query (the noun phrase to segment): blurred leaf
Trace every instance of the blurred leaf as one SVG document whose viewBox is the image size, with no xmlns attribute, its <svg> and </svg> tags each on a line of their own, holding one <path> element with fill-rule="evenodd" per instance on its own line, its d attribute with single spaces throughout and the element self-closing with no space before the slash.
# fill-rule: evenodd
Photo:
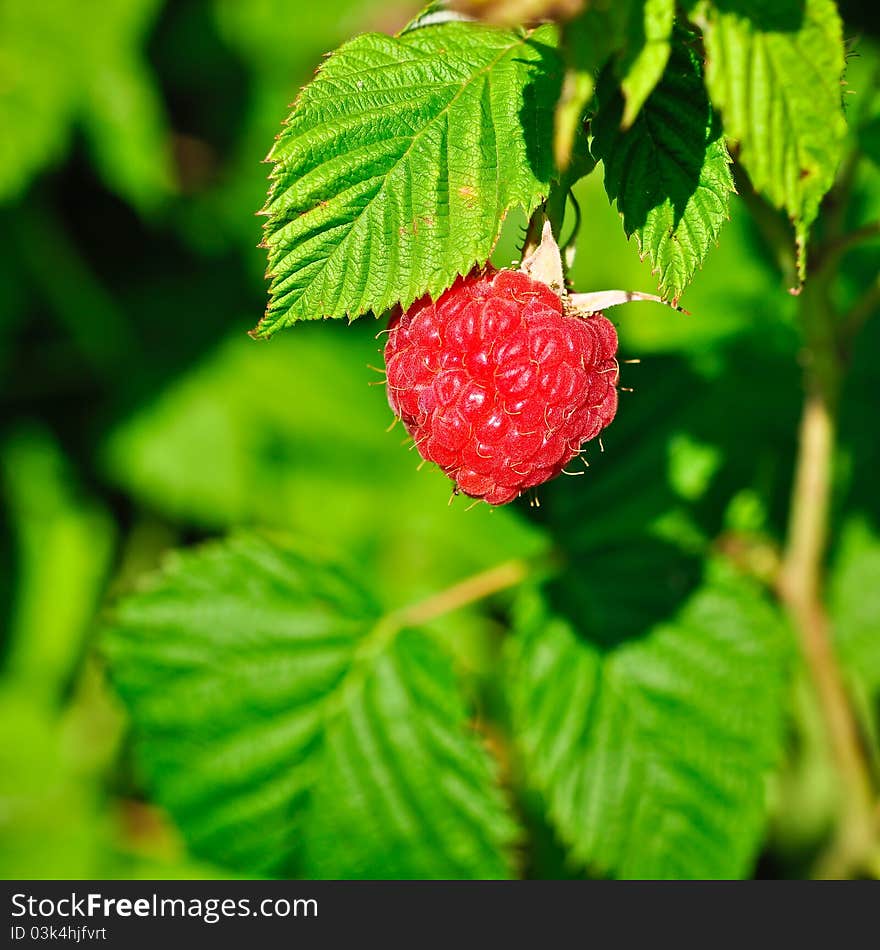
<svg viewBox="0 0 880 950">
<path fill-rule="evenodd" d="M 29 686 L 0 679 L 0 879 L 80 879 L 95 876 L 106 844 L 97 788 L 74 769 L 57 719 L 35 700 Z"/>
<path fill-rule="evenodd" d="M 707 60 L 706 81 L 714 105 L 722 111 L 726 136 L 740 144 L 739 156 L 754 185 L 775 206 L 786 210 L 795 224 L 802 281 L 806 266 L 804 250 L 809 230 L 817 214 L 821 200 L 833 183 L 846 134 L 840 82 L 844 71 L 843 27 L 834 0 L 779 0 L 771 4 L 745 0 L 703 3 L 699 20 L 703 28 Z"/>
<path fill-rule="evenodd" d="M 529 781 L 543 793 L 554 825 L 578 861 L 596 873 L 622 878 L 737 878 L 749 872 L 764 829 L 766 779 L 779 758 L 785 697 L 786 639 L 779 620 L 752 586 L 719 570 L 671 622 L 638 632 L 641 637 L 607 651 L 580 637 L 572 623 L 549 613 L 538 594 L 525 595 L 519 609 L 516 637 L 511 648 L 508 686 L 515 733 Z"/>
<path fill-rule="evenodd" d="M 675 0 L 642 0 L 631 5 L 627 29 L 627 41 L 616 68 L 625 102 L 622 124 L 626 128 L 630 127 L 646 101 L 662 77 L 670 56 L 675 10 Z"/>
<path fill-rule="evenodd" d="M 699 441 L 686 433 L 675 433 L 669 443 L 669 480 L 679 496 L 687 500 L 696 501 L 705 494 L 712 479 L 722 463 L 721 451 L 715 446 Z"/>
<path fill-rule="evenodd" d="M 35 694 L 56 702 L 73 673 L 83 647 L 84 635 L 101 597 L 113 553 L 115 529 L 106 512 L 81 494 L 61 450 L 44 429 L 22 429 L 5 440 L 0 458 L 0 474 L 16 542 L 17 582 L 11 625 L 7 668 Z"/>
<path fill-rule="evenodd" d="M 57 159 L 66 145 L 69 124 L 76 107 L 76 86 L 70 79 L 71 64 L 64 48 L 69 39 L 68 26 L 63 17 L 63 0 L 38 4 L 15 3 L 8 0 L 0 5 L 0 200 L 16 196 L 26 185 L 31 175 L 44 165 Z M 46 56 L 47 49 L 62 55 Z"/>
<path fill-rule="evenodd" d="M 843 531 L 830 581 L 830 607 L 837 648 L 850 675 L 862 684 L 869 694 L 876 695 L 880 692 L 880 538 L 863 518 L 850 518 Z"/>
<path fill-rule="evenodd" d="M 47 0 L 39 4 L 8 1 L 0 3 L 0 201 L 17 196 L 37 172 L 60 157 L 67 144 L 72 123 L 81 120 L 95 153 L 97 162 L 109 186 L 140 207 L 150 207 L 171 189 L 171 176 L 160 100 L 143 65 L 139 48 L 162 0 Z"/>
<path fill-rule="evenodd" d="M 597 91 L 601 108 L 593 123 L 593 153 L 605 163 L 605 186 L 610 201 L 617 201 L 627 237 L 635 233 L 641 256 L 647 255 L 658 277 L 661 294 L 677 300 L 716 240 L 728 215 L 729 196 L 734 187 L 728 157 L 719 126 L 703 90 L 700 61 L 694 52 L 680 39 L 676 42 L 663 77 L 628 130 L 621 130 L 625 107 L 623 98 L 607 72 Z"/>
<path fill-rule="evenodd" d="M 100 171 L 108 186 L 140 208 L 148 209 L 171 191 L 173 186 L 170 147 L 160 96 L 140 48 L 164 0 L 91 0 L 85 12 L 81 1 L 69 3 L 79 17 L 91 13 L 85 23 L 79 21 L 75 54 L 84 66 L 82 119 Z"/>
<path fill-rule="evenodd" d="M 448 287 L 456 276 L 489 259 L 507 210 L 518 205 L 531 212 L 547 194 L 553 165 L 539 144 L 548 135 L 561 72 L 549 26 L 528 33 L 501 31 L 459 22 L 415 30 L 396 39 L 370 33 L 346 44 L 325 63 L 314 82 L 303 91 L 269 156 L 274 166 L 268 203 L 266 236 L 272 280 L 270 304 L 257 332 L 264 337 L 299 320 L 380 313 L 398 302 L 405 306 L 427 292 L 436 295 Z"/>
<path fill-rule="evenodd" d="M 117 606 L 104 641 L 114 679 L 133 716 L 140 762 L 151 786 L 179 824 L 197 853 L 244 872 L 339 877 L 503 877 L 508 871 L 505 855 L 516 831 L 493 779 L 491 762 L 466 726 L 466 712 L 448 659 L 419 631 L 399 631 L 392 618 L 382 619 L 374 603 L 351 578 L 290 547 L 279 547 L 256 537 L 242 537 L 175 557 L 159 577 Z"/>
<path fill-rule="evenodd" d="M 291 60 L 298 60 L 303 50 L 327 53 L 345 36 L 358 32 L 365 16 L 378 16 L 382 13 L 380 0 L 326 0 L 309 11 L 308 29 L 304 31 L 302 19 L 293 15 L 289 0 L 249 0 L 244 4 L 237 0 L 214 0 L 215 13 L 224 39 L 246 55 L 254 72 L 269 69 L 284 69 L 290 78 L 292 67 Z"/>
</svg>

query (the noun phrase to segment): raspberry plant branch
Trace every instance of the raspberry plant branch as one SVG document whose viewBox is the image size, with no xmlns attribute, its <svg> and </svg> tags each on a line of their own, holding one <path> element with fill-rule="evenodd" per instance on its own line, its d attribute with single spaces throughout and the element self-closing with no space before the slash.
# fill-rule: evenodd
<svg viewBox="0 0 880 950">
<path fill-rule="evenodd" d="M 823 600 L 822 563 L 826 548 L 836 423 L 834 409 L 823 392 L 813 391 L 807 395 L 803 412 L 788 541 L 779 578 L 780 596 L 788 611 L 799 638 L 801 650 L 816 691 L 840 779 L 842 796 L 840 825 L 829 853 L 820 861 L 819 872 L 822 877 L 845 877 L 858 868 L 875 836 L 872 785 L 858 727 L 832 645 L 830 623 Z"/>
<path fill-rule="evenodd" d="M 841 796 L 839 822 L 833 840 L 817 866 L 818 877 L 843 878 L 864 872 L 877 845 L 880 825 L 877 821 L 874 783 L 858 722 L 834 649 L 831 625 L 824 599 L 824 562 L 827 551 L 838 413 L 843 374 L 847 324 L 837 319 L 830 290 L 851 235 L 843 232 L 844 211 L 850 199 L 856 162 L 851 154 L 844 165 L 839 183 L 832 193 L 828 235 L 812 262 L 815 270 L 800 299 L 800 320 L 804 337 L 805 390 L 788 532 L 777 589 L 793 623 L 821 710 L 830 749 L 837 768 Z"/>
<path fill-rule="evenodd" d="M 547 560 L 531 561 L 521 559 L 513 559 L 473 575 L 419 602 L 402 609 L 394 615 L 394 622 L 400 626 L 421 626 L 447 614 L 519 586 L 531 577 L 551 566 Z"/>
</svg>

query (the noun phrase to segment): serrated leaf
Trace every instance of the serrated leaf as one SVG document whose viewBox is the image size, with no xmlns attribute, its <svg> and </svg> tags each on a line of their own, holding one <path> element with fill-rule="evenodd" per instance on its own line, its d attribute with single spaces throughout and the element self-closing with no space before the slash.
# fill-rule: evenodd
<svg viewBox="0 0 880 950">
<path fill-rule="evenodd" d="M 771 4 L 747 0 L 730 0 L 724 3 L 704 3 L 700 18 L 706 46 L 706 82 L 714 105 L 722 111 L 726 135 L 740 144 L 739 156 L 756 189 L 778 208 L 785 209 L 793 220 L 799 248 L 799 271 L 802 280 L 805 269 L 804 245 L 822 199 L 833 183 L 846 133 L 841 84 L 845 61 L 841 19 L 833 0 L 784 0 Z"/>
<path fill-rule="evenodd" d="M 265 239 L 269 255 L 270 303 L 256 333 L 264 337 L 299 320 L 379 313 L 397 303 L 407 305 L 426 292 L 437 296 L 459 275 L 488 259 L 507 211 L 518 205 L 529 213 L 546 197 L 553 172 L 549 149 L 542 147 L 552 136 L 552 112 L 562 76 L 551 27 L 515 32 L 456 22 L 418 29 L 395 38 L 369 33 L 346 44 L 326 61 L 314 82 L 304 89 L 270 155 L 273 167 Z"/>
<path fill-rule="evenodd" d="M 661 78 L 669 59 L 675 12 L 675 0 L 643 0 L 634 5 L 630 13 L 625 47 L 616 66 L 625 102 L 622 124 L 626 128 L 630 127 L 647 99 Z"/>
<path fill-rule="evenodd" d="M 113 679 L 132 716 L 139 764 L 158 801 L 169 809 L 196 854 L 245 873 L 341 877 L 502 877 L 508 874 L 507 854 L 514 832 L 488 756 L 466 724 L 465 710 L 448 658 L 419 631 L 399 633 L 351 578 L 291 546 L 280 546 L 253 535 L 179 554 L 149 586 L 125 599 L 115 610 L 103 640 Z M 351 843 L 331 828 L 355 829 Z"/>
<path fill-rule="evenodd" d="M 352 694 L 343 716 L 337 717 L 328 732 L 322 773 L 313 794 L 319 802 L 304 834 L 308 868 L 317 877 L 338 877 L 340 870 L 340 849 L 344 849 L 343 866 L 347 877 L 466 878 L 476 876 L 502 877 L 510 874 L 501 853 L 516 833 L 492 787 L 487 761 L 478 743 L 461 731 L 466 716 L 448 657 L 423 633 L 406 629 L 374 662 L 360 689 Z M 376 841 L 383 842 L 382 853 L 377 852 Z"/>
<path fill-rule="evenodd" d="M 621 878 L 738 878 L 749 871 L 762 835 L 765 807 L 764 783 L 780 752 L 784 702 L 785 638 L 778 619 L 751 586 L 720 571 L 670 622 L 633 633 L 630 641 L 607 651 L 580 637 L 568 621 L 549 613 L 537 592 L 528 593 L 520 605 L 516 635 L 510 652 L 509 691 L 516 741 L 522 753 L 528 781 L 544 796 L 553 825 L 577 862 L 595 873 Z"/>
<path fill-rule="evenodd" d="M 607 71 L 598 87 L 600 110 L 593 123 L 593 153 L 605 163 L 605 188 L 611 202 L 616 200 L 627 236 L 636 235 L 641 256 L 647 255 L 659 279 L 660 293 L 677 300 L 716 240 L 728 216 L 729 198 L 733 185 L 728 156 L 719 125 L 703 88 L 700 62 L 694 51 L 680 40 L 675 43 L 664 75 L 629 129 L 623 130 L 624 99 Z"/>
</svg>

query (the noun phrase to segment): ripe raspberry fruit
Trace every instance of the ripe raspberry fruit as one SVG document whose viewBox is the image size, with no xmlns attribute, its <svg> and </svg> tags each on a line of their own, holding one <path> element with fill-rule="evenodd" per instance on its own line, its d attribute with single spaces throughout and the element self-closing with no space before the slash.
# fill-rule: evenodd
<svg viewBox="0 0 880 950">
<path fill-rule="evenodd" d="M 486 269 L 460 279 L 435 302 L 426 297 L 392 320 L 385 350 L 388 396 L 391 409 L 400 417 L 423 457 L 435 463 L 456 482 L 457 490 L 495 505 L 509 503 L 525 490 L 557 476 L 585 442 L 594 438 L 613 420 L 617 406 L 617 336 L 613 325 L 600 312 L 585 317 L 567 315 L 561 298 L 547 285 L 520 271 Z"/>
</svg>

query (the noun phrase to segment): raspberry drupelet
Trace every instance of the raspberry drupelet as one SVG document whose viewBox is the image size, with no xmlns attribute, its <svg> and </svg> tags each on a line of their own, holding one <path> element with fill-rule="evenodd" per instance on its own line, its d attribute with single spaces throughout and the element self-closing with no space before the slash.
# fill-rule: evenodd
<svg viewBox="0 0 880 950">
<path fill-rule="evenodd" d="M 400 417 L 422 456 L 438 465 L 456 483 L 456 490 L 494 505 L 507 504 L 526 490 L 551 479 L 614 419 L 617 407 L 617 335 L 613 324 L 600 313 L 574 316 L 566 312 L 562 299 L 547 285 L 519 271 L 486 269 L 461 278 L 435 302 L 425 297 L 392 319 L 385 351 L 388 397 L 393 412 Z"/>
</svg>

